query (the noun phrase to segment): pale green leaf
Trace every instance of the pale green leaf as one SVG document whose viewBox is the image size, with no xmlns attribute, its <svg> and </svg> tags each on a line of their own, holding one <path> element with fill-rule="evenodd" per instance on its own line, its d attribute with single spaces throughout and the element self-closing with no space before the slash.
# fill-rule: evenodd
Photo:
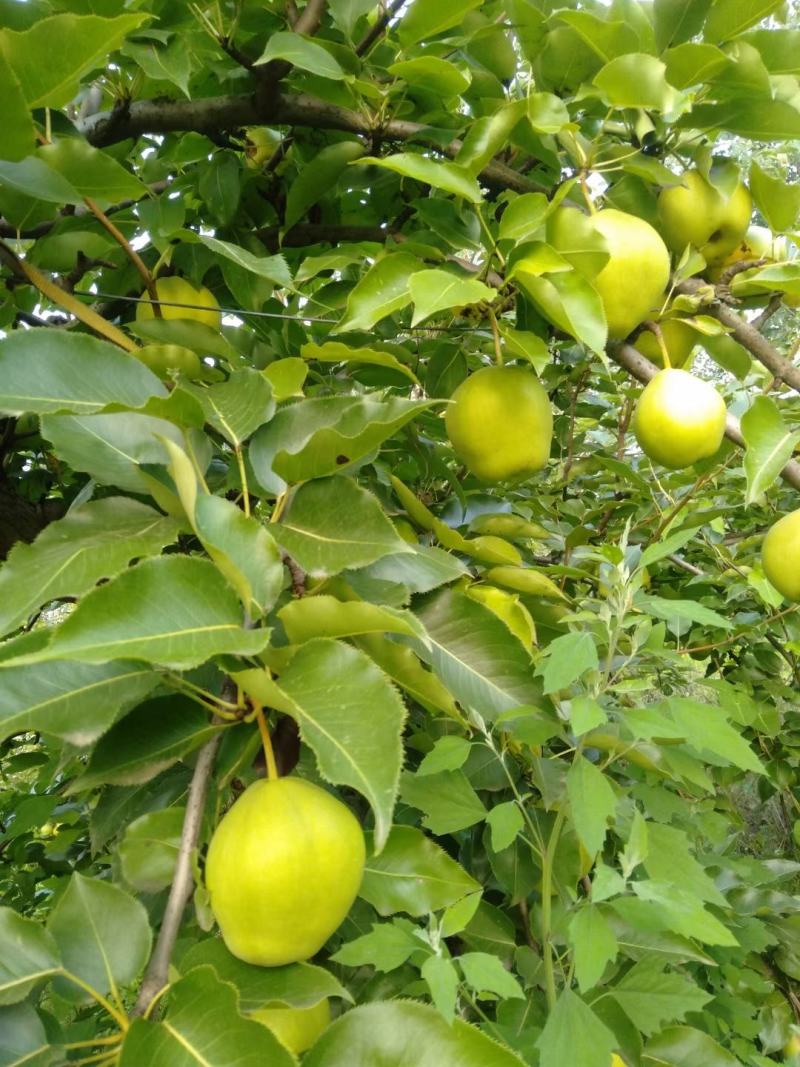
<svg viewBox="0 0 800 1067">
<path fill-rule="evenodd" d="M 599 663 L 597 649 L 592 636 L 589 632 L 572 632 L 558 637 L 548 645 L 545 659 L 538 669 L 543 678 L 545 693 L 552 693 L 567 688 L 588 671 L 597 670 Z"/>
<path fill-rule="evenodd" d="M 381 167 L 395 172 L 400 175 L 453 194 L 475 204 L 480 204 L 482 197 L 479 184 L 468 170 L 457 163 L 446 161 L 438 161 L 421 155 L 409 153 L 398 153 L 383 157 L 365 157 L 359 160 L 358 164 Z"/>
<path fill-rule="evenodd" d="M 313 360 L 326 363 L 351 363 L 381 366 L 398 372 L 413 382 L 418 384 L 418 379 L 412 370 L 391 353 L 369 348 L 355 348 L 342 343 L 329 341 L 322 344 L 308 342 L 301 347 L 301 354 L 305 360 Z M 411 275 L 413 280 L 417 275 Z"/>
<path fill-rule="evenodd" d="M 18 79 L 4 56 L 0 52 L 0 97 L 3 101 L 3 123 L 0 129 L 0 158 L 13 162 L 19 162 L 31 153 L 35 144 L 35 131 L 31 115 Z"/>
<path fill-rule="evenodd" d="M 616 958 L 618 951 L 618 942 L 602 908 L 588 901 L 573 916 L 569 925 L 569 941 L 573 948 L 576 978 L 581 992 L 585 993 L 597 985 L 609 963 Z"/>
<path fill-rule="evenodd" d="M 318 595 L 292 600 L 277 612 L 291 644 L 301 644 L 316 637 L 342 638 L 371 633 L 399 633 L 424 638 L 424 629 L 416 618 L 409 612 L 361 601 L 341 601 L 330 595 Z"/>
<path fill-rule="evenodd" d="M 514 999 L 526 999 L 516 979 L 505 969 L 497 956 L 481 952 L 469 952 L 458 956 L 458 962 L 467 983 L 478 994 L 487 992 L 493 993 L 503 1000 Z"/>
<path fill-rule="evenodd" d="M 409 289 L 414 306 L 412 326 L 444 310 L 457 309 L 483 302 L 492 303 L 498 294 L 496 290 L 473 278 L 464 278 L 444 270 L 422 270 L 413 274 L 409 281 Z"/>
<path fill-rule="evenodd" d="M 407 306 L 411 299 L 408 288 L 410 279 L 415 271 L 420 269 L 420 262 L 415 256 L 402 252 L 384 254 L 360 279 L 349 295 L 345 315 L 337 328 L 338 332 L 354 330 L 368 330 L 383 318 Z"/>
<path fill-rule="evenodd" d="M 747 481 L 746 506 L 763 501 L 765 491 L 772 486 L 791 457 L 800 438 L 800 431 L 793 431 L 786 424 L 776 403 L 770 397 L 761 395 L 754 398 L 750 406 L 741 419 L 741 428 L 746 446 L 744 465 Z"/>
<path fill-rule="evenodd" d="M 639 1031 L 650 1037 L 663 1029 L 665 1023 L 672 1023 L 683 1020 L 688 1014 L 699 1013 L 712 998 L 711 994 L 699 988 L 694 982 L 677 973 L 665 972 L 663 963 L 658 960 L 646 959 L 634 965 L 611 990 L 611 994 Z"/>
<path fill-rule="evenodd" d="M 595 857 L 602 847 L 606 836 L 609 821 L 614 816 L 617 800 L 613 789 L 604 773 L 597 767 L 583 756 L 577 754 L 567 775 L 567 792 L 570 804 L 571 819 L 580 840 L 591 857 Z"/>
<path fill-rule="evenodd" d="M 91 146 L 80 138 L 69 137 L 40 147 L 37 151 L 37 156 L 66 179 L 82 196 L 92 198 L 102 209 L 125 199 L 137 200 L 147 194 L 147 187 L 134 175 L 108 154 Z"/>
<path fill-rule="evenodd" d="M 460 23 L 469 11 L 480 6 L 482 0 L 441 0 L 433 4 L 428 0 L 414 0 L 409 9 L 405 10 L 399 26 L 399 36 L 405 46 L 428 39 Z"/>
<path fill-rule="evenodd" d="M 487 814 L 485 807 L 464 773 L 458 770 L 420 776 L 405 771 L 401 780 L 401 794 L 404 802 L 424 812 L 423 826 L 437 836 L 457 832 L 485 819 Z"/>
<path fill-rule="evenodd" d="M 335 80 L 340 80 L 346 77 L 345 72 L 330 52 L 319 44 L 300 34 L 289 32 L 276 32 L 269 37 L 265 49 L 255 65 L 265 64 L 273 60 L 285 60 L 297 68 L 308 71 L 320 77 Z"/>
</svg>

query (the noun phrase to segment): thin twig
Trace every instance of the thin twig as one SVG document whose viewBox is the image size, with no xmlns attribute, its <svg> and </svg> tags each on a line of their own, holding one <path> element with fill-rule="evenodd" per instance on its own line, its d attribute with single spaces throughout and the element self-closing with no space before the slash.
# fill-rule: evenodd
<svg viewBox="0 0 800 1067">
<path fill-rule="evenodd" d="M 181 924 L 185 908 L 193 893 L 194 884 L 192 860 L 198 843 L 208 791 L 216 755 L 223 736 L 219 732 L 200 750 L 191 781 L 175 871 L 156 946 L 153 952 L 132 1013 L 134 1017 L 143 1015 L 154 998 L 167 983 L 171 957 Z"/>
</svg>

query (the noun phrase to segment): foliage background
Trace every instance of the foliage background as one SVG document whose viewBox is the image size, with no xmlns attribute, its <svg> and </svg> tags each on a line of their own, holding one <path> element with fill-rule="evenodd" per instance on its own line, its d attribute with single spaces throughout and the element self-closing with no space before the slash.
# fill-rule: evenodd
<svg viewBox="0 0 800 1067">
<path fill-rule="evenodd" d="M 304 1060 L 310 1067 L 386 1063 L 607 1067 L 613 1050 L 629 1065 L 761 1066 L 780 1061 L 798 1018 L 800 966 L 796 843 L 798 620 L 763 575 L 758 552 L 764 531 L 797 503 L 796 311 L 800 269 L 790 262 L 717 294 L 695 283 L 705 264 L 695 256 L 676 263 L 673 309 L 694 319 L 703 350 L 696 361 L 740 419 L 718 455 L 682 473 L 652 468 L 628 433 L 633 400 L 654 369 L 630 345 L 610 344 L 591 279 L 607 252 L 577 240 L 565 273 L 547 258 L 545 219 L 559 201 L 593 197 L 653 221 L 656 195 L 685 167 L 727 155 L 749 175 L 759 221 L 790 235 L 797 224 L 800 38 L 793 12 L 774 0 L 627 0 L 567 7 L 530 2 L 319 0 L 184 5 L 166 0 L 3 0 L 0 6 L 2 304 L 0 308 L 0 552 L 0 725 L 0 1064 L 290 1064 L 293 1058 L 247 1013 L 269 1001 L 304 1007 L 330 995 L 341 1016 Z M 314 963 L 265 970 L 240 964 L 220 946 L 201 883 L 203 851 L 219 814 L 260 773 L 258 734 L 243 693 L 267 707 L 281 768 L 330 785 L 361 817 L 372 842 L 361 895 L 345 923 Z M 531 366 L 551 395 L 557 427 L 548 470 L 515 486 L 481 486 L 460 467 L 443 433 L 443 405 L 468 372 L 494 359 L 498 339 L 507 360 Z M 227 313 L 219 331 L 189 319 L 135 320 L 136 300 L 156 272 L 208 286 Z M 152 340 L 184 345 L 205 359 L 204 380 L 161 381 L 129 353 Z M 511 593 L 502 619 L 480 599 L 487 587 Z"/>
</svg>

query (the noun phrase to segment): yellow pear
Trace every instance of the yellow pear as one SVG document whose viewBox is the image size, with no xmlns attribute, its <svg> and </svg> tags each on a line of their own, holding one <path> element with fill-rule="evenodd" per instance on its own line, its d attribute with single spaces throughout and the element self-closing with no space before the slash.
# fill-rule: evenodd
<svg viewBox="0 0 800 1067">
<path fill-rule="evenodd" d="M 296 1056 L 310 1048 L 324 1031 L 330 1023 L 331 1017 L 329 999 L 323 999 L 313 1006 L 305 1008 L 288 1007 L 281 1005 L 264 1007 L 251 1013 L 250 1017 L 268 1027 L 283 1045 Z"/>
<path fill-rule="evenodd" d="M 667 318 L 658 321 L 671 366 L 677 368 L 685 367 L 699 339 L 697 331 L 679 318 Z M 663 366 L 663 354 L 656 335 L 650 329 L 641 331 L 634 343 L 635 348 L 649 360 L 659 366 Z"/>
<path fill-rule="evenodd" d="M 618 1054 L 612 1054 L 611 1061 L 611 1067 L 627 1067 L 624 1061 Z"/>
<path fill-rule="evenodd" d="M 650 458 L 670 469 L 682 469 L 701 459 L 714 455 L 720 447 L 724 434 L 726 418 L 725 403 L 713 385 L 680 369 L 664 369 L 654 377 L 641 394 L 634 413 L 633 428 L 640 446 Z"/>
<path fill-rule="evenodd" d="M 473 474 L 484 481 L 495 482 L 530 474 L 543 468 L 549 459 L 553 425 L 552 409 L 546 392 L 532 371 L 519 367 L 483 367 L 471 375 L 454 392 L 445 417 L 447 434 L 457 455 Z"/>
<path fill-rule="evenodd" d="M 203 365 L 198 355 L 192 350 L 178 344 L 160 344 L 154 343 L 140 348 L 131 354 L 145 364 L 156 374 L 163 379 L 169 378 L 172 371 L 183 373 L 187 377 L 192 379 L 200 377 L 203 372 Z"/>
<path fill-rule="evenodd" d="M 168 302 L 161 306 L 161 314 L 163 319 L 186 319 L 198 321 L 216 330 L 221 329 L 221 314 L 218 302 L 211 291 L 205 287 L 196 287 L 189 281 L 179 276 L 161 277 L 156 282 L 156 291 L 159 299 Z M 143 302 L 137 303 L 136 322 L 148 321 L 155 317 L 152 305 L 149 301 L 147 291 L 141 295 Z M 185 307 L 172 305 L 190 305 Z"/>
<path fill-rule="evenodd" d="M 343 921 L 356 897 L 363 874 L 365 847 L 361 825 L 345 805 L 321 787 L 296 777 L 260 780 L 249 786 L 220 821 L 210 841 L 206 866 L 206 881 L 211 907 L 229 951 L 247 963 L 273 967 L 313 957 Z"/>
<path fill-rule="evenodd" d="M 608 326 L 608 334 L 610 339 L 624 339 L 639 324 L 647 318 L 663 293 L 669 279 L 670 267 L 669 252 L 657 231 L 643 219 L 611 208 L 598 211 L 587 220 L 573 208 L 559 208 L 548 221 L 547 234 L 549 243 L 558 251 L 575 252 L 580 241 L 577 223 L 588 224 L 605 239 L 609 258 L 601 270 L 589 279 L 601 298 Z"/>
<path fill-rule="evenodd" d="M 771 527 L 763 541 L 762 552 L 762 562 L 764 570 L 771 584 L 787 599 L 793 601 L 800 601 L 800 510 L 796 510 L 781 518 Z"/>
<path fill-rule="evenodd" d="M 740 181 L 729 197 L 697 170 L 690 170 L 683 175 L 683 184 L 663 189 L 658 200 L 658 212 L 662 236 L 671 249 L 679 256 L 688 244 L 699 250 L 710 266 L 723 261 L 740 243 L 748 227 L 752 212 L 752 199 L 746 186 Z"/>
<path fill-rule="evenodd" d="M 277 131 L 263 127 L 253 127 L 246 130 L 245 160 L 247 167 L 251 169 L 260 169 L 266 161 L 270 159 L 282 139 L 281 135 Z"/>
</svg>

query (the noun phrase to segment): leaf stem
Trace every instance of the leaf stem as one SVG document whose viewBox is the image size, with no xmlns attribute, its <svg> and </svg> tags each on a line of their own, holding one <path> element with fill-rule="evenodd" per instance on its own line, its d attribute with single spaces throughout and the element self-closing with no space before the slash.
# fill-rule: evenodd
<svg viewBox="0 0 800 1067">
<path fill-rule="evenodd" d="M 244 513 L 247 517 L 250 517 L 250 501 L 248 484 L 243 453 L 240 445 L 235 445 L 235 453 L 242 489 L 242 501 Z"/>
<path fill-rule="evenodd" d="M 495 353 L 495 361 L 496 365 L 502 367 L 504 364 L 500 333 L 496 315 L 491 307 L 488 307 L 488 314 L 492 329 Z"/>
<path fill-rule="evenodd" d="M 113 1005 L 97 990 L 78 976 L 65 969 L 60 972 L 62 976 L 84 991 L 102 1007 L 117 1023 L 124 1033 L 129 1028 L 130 1022 L 126 1014 Z"/>
</svg>

